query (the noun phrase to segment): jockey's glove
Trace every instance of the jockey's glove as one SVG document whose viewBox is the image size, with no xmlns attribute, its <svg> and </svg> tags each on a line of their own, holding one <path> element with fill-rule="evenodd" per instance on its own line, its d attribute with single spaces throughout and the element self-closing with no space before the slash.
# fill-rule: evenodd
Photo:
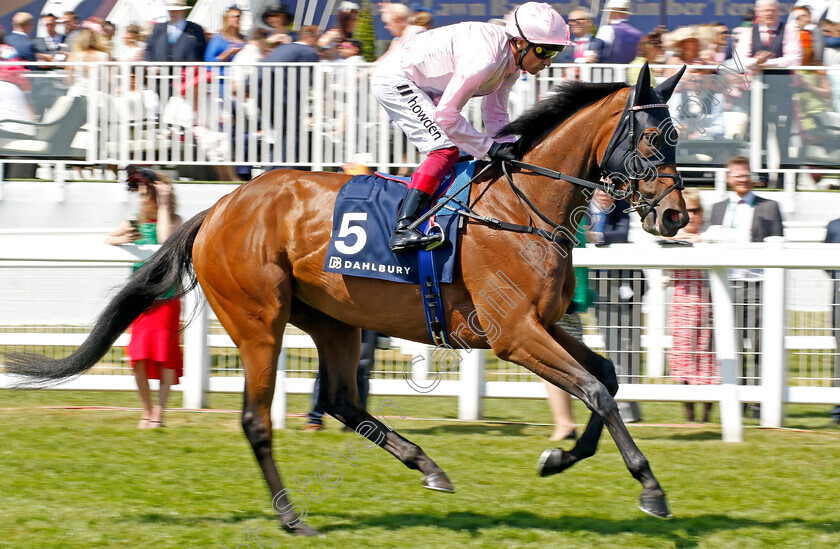
<svg viewBox="0 0 840 549">
<path fill-rule="evenodd" d="M 515 152 L 515 143 L 505 143 L 495 142 L 488 151 L 488 156 L 493 160 L 499 160 L 508 161 L 517 160 Z"/>
</svg>

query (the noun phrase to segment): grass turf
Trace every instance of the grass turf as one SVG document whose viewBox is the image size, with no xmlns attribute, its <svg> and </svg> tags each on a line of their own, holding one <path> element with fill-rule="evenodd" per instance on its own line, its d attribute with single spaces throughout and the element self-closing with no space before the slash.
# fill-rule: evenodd
<svg viewBox="0 0 840 549">
<path fill-rule="evenodd" d="M 544 401 L 485 399 L 485 422 L 457 422 L 456 399 L 408 397 L 391 399 L 412 419 L 390 419 L 400 433 L 421 446 L 449 475 L 459 491 L 453 495 L 422 489 L 419 472 L 407 469 L 381 449 L 356 446 L 358 466 L 331 457 L 332 452 L 346 454 L 347 436 L 332 419 L 324 432 L 298 433 L 303 418 L 289 418 L 289 429 L 275 431 L 275 456 L 292 498 L 307 503 L 309 524 L 321 530 L 326 537 L 299 539 L 282 532 L 273 516 L 265 483 L 240 428 L 238 414 L 170 411 L 164 431 L 136 431 L 138 412 L 131 410 L 80 410 L 45 408 L 49 406 L 137 406 L 134 393 L 20 392 L 0 391 L 0 486 L 4 502 L 0 520 L 0 547 L 19 548 L 258 548 L 245 531 L 258 531 L 265 547 L 533 547 L 840 547 L 840 524 L 832 518 L 840 493 L 836 479 L 840 445 L 840 433 L 827 427 L 827 406 L 789 406 L 786 426 L 809 431 L 746 429 L 744 444 L 723 444 L 717 424 L 675 427 L 630 425 L 630 430 L 667 493 L 675 518 L 666 522 L 643 515 L 636 507 L 640 486 L 629 475 L 611 438 L 603 438 L 598 454 L 562 474 L 540 480 L 533 469 L 540 452 L 549 446 L 550 427 L 516 422 L 548 423 L 550 414 Z M 313 503 L 292 481 L 313 478 L 318 465 L 327 460 L 337 463 L 342 482 L 328 491 L 312 488 Z M 646 423 L 682 423 L 684 414 L 680 404 L 642 403 Z M 212 395 L 213 407 L 238 410 L 242 401 L 239 395 Z M 292 395 L 288 410 L 305 413 L 308 399 Z M 588 415 L 576 401 L 576 419 L 582 423 Z M 385 398 L 372 398 L 372 410 Z M 181 405 L 177 393 L 172 406 Z"/>
</svg>

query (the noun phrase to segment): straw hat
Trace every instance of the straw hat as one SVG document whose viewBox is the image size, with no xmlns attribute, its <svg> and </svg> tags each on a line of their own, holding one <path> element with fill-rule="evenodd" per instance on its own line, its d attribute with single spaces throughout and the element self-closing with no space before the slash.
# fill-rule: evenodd
<svg viewBox="0 0 840 549">
<path fill-rule="evenodd" d="M 693 39 L 698 41 L 698 51 L 705 49 L 713 40 L 716 32 L 711 26 L 687 26 L 681 27 L 669 33 L 665 33 L 662 38 L 664 47 L 669 50 L 673 50 L 686 40 Z"/>
<path fill-rule="evenodd" d="M 603 11 L 612 12 L 623 13 L 632 15 L 631 6 L 631 0 L 607 0 L 606 4 Z"/>
<path fill-rule="evenodd" d="M 187 4 L 186 0 L 166 0 L 166 9 L 169 11 L 183 11 L 189 10 L 192 8 Z"/>
</svg>

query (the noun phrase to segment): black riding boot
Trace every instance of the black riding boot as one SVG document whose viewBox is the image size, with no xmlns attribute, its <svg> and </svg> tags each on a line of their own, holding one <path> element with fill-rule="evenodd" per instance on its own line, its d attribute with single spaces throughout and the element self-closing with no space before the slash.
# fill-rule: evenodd
<svg viewBox="0 0 840 549">
<path fill-rule="evenodd" d="M 395 231 L 389 242 L 390 249 L 395 253 L 402 253 L 419 248 L 426 248 L 430 245 L 442 242 L 444 236 L 438 233 L 430 236 L 423 235 L 418 229 L 408 229 L 409 225 L 419 217 L 420 213 L 432 197 L 420 189 L 413 188 L 408 190 L 406 197 L 403 201 L 397 216 Z"/>
</svg>

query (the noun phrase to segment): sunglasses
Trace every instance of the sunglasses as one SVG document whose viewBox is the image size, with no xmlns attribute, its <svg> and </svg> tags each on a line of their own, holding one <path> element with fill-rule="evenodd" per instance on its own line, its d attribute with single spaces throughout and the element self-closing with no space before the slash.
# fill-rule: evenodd
<svg viewBox="0 0 840 549">
<path fill-rule="evenodd" d="M 575 23 L 589 21 L 589 19 L 587 18 L 575 18 L 573 19 L 569 19 L 568 21 L 571 25 L 571 23 Z"/>
<path fill-rule="evenodd" d="M 535 45 L 532 50 L 536 56 L 540 59 L 549 59 L 554 57 L 565 49 L 565 46 L 549 46 Z"/>
<path fill-rule="evenodd" d="M 700 208 L 687 208 L 686 212 L 687 211 L 689 213 L 698 213 L 702 211 L 702 209 Z"/>
</svg>

